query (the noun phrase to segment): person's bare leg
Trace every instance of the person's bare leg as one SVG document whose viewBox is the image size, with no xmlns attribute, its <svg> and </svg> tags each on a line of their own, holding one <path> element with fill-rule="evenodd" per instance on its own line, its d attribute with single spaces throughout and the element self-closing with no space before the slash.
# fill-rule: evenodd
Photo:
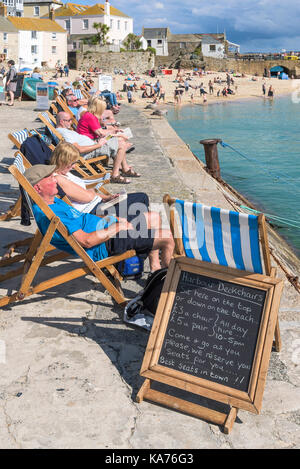
<svg viewBox="0 0 300 469">
<path fill-rule="evenodd" d="M 147 212 L 145 214 L 147 226 L 148 229 L 156 230 L 158 233 L 161 229 L 161 218 L 158 212 Z M 161 266 L 159 256 L 159 249 L 152 249 L 152 250 L 149 254 L 149 259 L 150 269 L 151 271 L 155 271 L 161 268 Z"/>
<path fill-rule="evenodd" d="M 120 168 L 122 168 L 122 171 L 127 171 L 130 169 L 127 163 L 126 158 L 126 152 L 127 146 L 125 142 L 119 140 L 119 146 L 117 154 L 114 160 L 112 172 L 111 177 L 114 178 L 119 177 L 120 172 Z"/>
<path fill-rule="evenodd" d="M 150 270 L 153 271 L 157 270 L 160 268 L 168 267 L 172 257 L 174 250 L 175 244 L 170 230 L 161 229 L 156 231 L 152 250 L 149 256 Z M 161 251 L 161 263 L 157 264 L 157 259 L 155 256 L 155 251 Z M 154 253 L 154 259 L 152 258 Z"/>
</svg>

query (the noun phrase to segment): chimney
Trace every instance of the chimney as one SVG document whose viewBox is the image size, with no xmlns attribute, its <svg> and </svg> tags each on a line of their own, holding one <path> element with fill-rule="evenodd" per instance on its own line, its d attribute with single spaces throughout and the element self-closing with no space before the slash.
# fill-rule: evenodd
<svg viewBox="0 0 300 469">
<path fill-rule="evenodd" d="M 7 15 L 7 8 L 4 4 L 4 3 L 1 2 L 0 5 L 0 17 L 6 17 Z"/>
<path fill-rule="evenodd" d="M 108 0 L 106 0 L 105 5 L 105 15 L 111 16 L 110 15 L 110 5 Z"/>
<path fill-rule="evenodd" d="M 54 8 L 51 8 L 49 14 L 49 19 L 53 21 L 55 21 L 55 13 Z"/>
</svg>

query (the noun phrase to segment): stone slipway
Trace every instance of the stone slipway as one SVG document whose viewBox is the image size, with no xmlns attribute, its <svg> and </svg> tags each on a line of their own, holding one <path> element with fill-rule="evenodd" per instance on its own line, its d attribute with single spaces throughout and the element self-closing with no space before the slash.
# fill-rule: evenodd
<svg viewBox="0 0 300 469">
<path fill-rule="evenodd" d="M 300 448 L 299 426 L 300 346 L 299 295 L 291 284 L 286 280 L 280 308 L 280 323 L 283 345 L 281 353 L 272 353 L 261 415 L 256 415 L 241 411 L 230 435 L 224 435 L 217 426 L 147 402 L 136 404 L 135 397 L 143 381 L 138 375 L 147 342 L 147 333 L 126 326 L 122 321 L 122 311 L 93 279 L 88 276 L 27 299 L 22 302 L 3 309 L 0 318 L 1 361 L 0 366 L 0 448 L 113 448 L 134 449 L 147 448 L 178 449 L 207 448 L 211 449 L 236 448 Z M 129 190 L 146 190 L 157 209 L 164 193 L 179 197 L 200 200 L 205 203 L 231 208 L 235 195 L 224 193 L 224 188 L 207 174 L 164 119 L 155 119 L 125 105 L 118 120 L 132 128 L 136 150 L 128 159 L 144 177 L 133 181 Z M 16 103 L 15 109 L 4 107 L 0 108 L 0 210 L 6 210 L 11 200 L 18 197 L 17 185 L 7 171 L 7 165 L 11 163 L 14 151 L 6 135 L 12 129 L 39 127 L 32 103 Z M 3 246 L 6 242 L 28 236 L 17 218 L 8 222 L 0 222 L 0 256 L 5 252 Z M 142 282 L 125 282 L 124 291 L 132 298 L 142 286 Z M 42 267 L 39 278 L 45 278 L 50 270 L 64 271 L 64 265 L 57 264 L 53 267 Z M 12 280 L 1 285 L 1 294 L 14 287 Z M 285 279 L 283 271 L 279 269 L 279 275 Z M 112 190 L 118 191 L 119 186 L 111 186 Z M 34 232 L 33 224 L 27 231 Z"/>
</svg>

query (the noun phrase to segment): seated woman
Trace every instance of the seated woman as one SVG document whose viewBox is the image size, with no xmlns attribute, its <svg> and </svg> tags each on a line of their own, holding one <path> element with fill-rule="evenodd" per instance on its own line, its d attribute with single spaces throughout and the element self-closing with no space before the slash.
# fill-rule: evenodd
<svg viewBox="0 0 300 469">
<path fill-rule="evenodd" d="M 31 78 L 37 79 L 39 80 L 43 80 L 43 78 L 41 74 L 40 73 L 40 69 L 37 67 L 36 66 L 33 70 L 32 75 L 31 73 Z"/>
<path fill-rule="evenodd" d="M 61 142 L 56 147 L 52 154 L 50 164 L 56 166 L 55 177 L 58 184 L 68 197 L 74 208 L 83 213 L 89 213 L 104 216 L 108 214 L 120 217 L 125 218 L 129 221 L 136 217 L 149 212 L 149 199 L 147 194 L 140 192 L 128 194 L 126 199 L 124 199 L 114 205 L 107 210 L 101 211 L 101 204 L 112 200 L 118 198 L 120 194 L 115 194 L 101 193 L 92 188 L 86 189 L 86 183 L 82 179 L 72 174 L 73 165 L 78 161 L 80 154 L 77 148 L 72 144 L 65 142 Z"/>
<path fill-rule="evenodd" d="M 120 131 L 113 129 L 104 129 L 101 125 L 101 121 L 103 118 L 103 114 L 106 109 L 106 103 L 100 97 L 94 97 L 89 100 L 87 106 L 87 111 L 83 114 L 82 114 L 77 126 L 77 132 L 82 135 L 85 135 L 94 140 L 105 137 L 109 134 L 115 134 Z"/>
</svg>

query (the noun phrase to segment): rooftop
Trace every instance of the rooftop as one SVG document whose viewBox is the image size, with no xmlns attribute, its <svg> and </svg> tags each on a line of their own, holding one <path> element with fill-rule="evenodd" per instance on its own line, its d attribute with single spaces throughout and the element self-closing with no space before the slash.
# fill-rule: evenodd
<svg viewBox="0 0 300 469">
<path fill-rule="evenodd" d="M 49 19 L 17 17 L 10 16 L 7 18 L 17 30 L 41 31 L 56 32 L 65 32 L 67 31 L 57 23 Z"/>
<path fill-rule="evenodd" d="M 71 3 L 66 3 L 64 6 L 55 10 L 55 17 L 82 16 L 103 16 L 105 12 L 105 8 L 103 4 L 96 4 L 91 6 L 79 4 Z M 110 14 L 113 16 L 117 16 L 128 17 L 128 16 L 116 8 L 110 5 Z"/>
</svg>

